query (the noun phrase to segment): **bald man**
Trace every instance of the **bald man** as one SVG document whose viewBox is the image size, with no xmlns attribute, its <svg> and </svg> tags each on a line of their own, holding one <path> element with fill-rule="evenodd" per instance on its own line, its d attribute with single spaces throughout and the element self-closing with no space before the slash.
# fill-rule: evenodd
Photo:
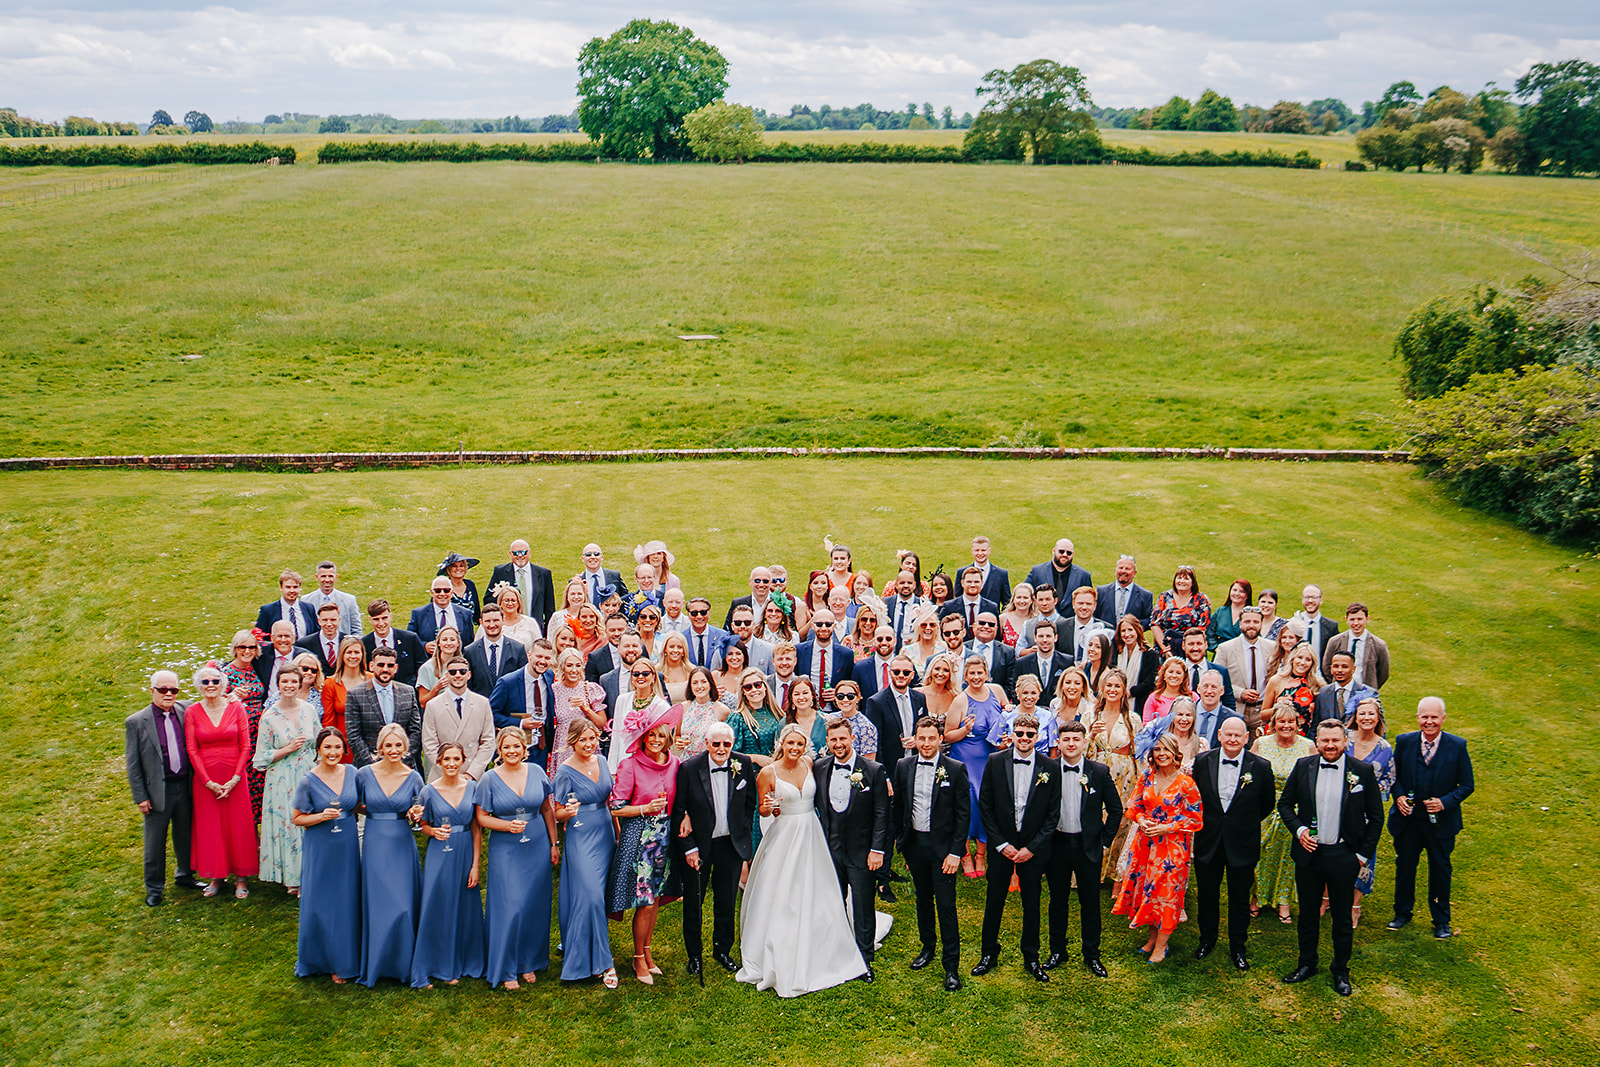
<svg viewBox="0 0 1600 1067">
<path fill-rule="evenodd" d="M 1418 731 L 1401 734 L 1393 746 L 1396 777 L 1388 827 L 1396 848 L 1394 916 L 1387 929 L 1399 930 L 1410 922 L 1414 905 L 1417 866 L 1424 851 L 1428 856 L 1428 903 L 1436 939 L 1452 937 L 1450 897 L 1453 846 L 1462 827 L 1461 804 L 1475 789 L 1473 770 L 1465 739 L 1443 731 L 1446 714 L 1445 701 L 1435 695 L 1421 699 L 1417 711 Z"/>
</svg>

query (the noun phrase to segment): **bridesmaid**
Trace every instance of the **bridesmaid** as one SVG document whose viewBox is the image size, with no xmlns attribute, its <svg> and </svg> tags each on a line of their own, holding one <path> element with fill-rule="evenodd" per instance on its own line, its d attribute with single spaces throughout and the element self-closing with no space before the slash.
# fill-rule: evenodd
<svg viewBox="0 0 1600 1067">
<path fill-rule="evenodd" d="M 962 668 L 965 687 L 950 705 L 945 718 L 945 741 L 950 744 L 949 754 L 967 767 L 972 814 L 967 837 L 973 850 L 962 857 L 962 870 L 969 878 L 986 877 L 986 836 L 978 811 L 978 791 L 988 758 L 996 749 L 987 739 L 997 722 L 1002 722 L 1007 700 L 1001 687 L 990 683 L 988 668 L 981 656 L 967 656 Z"/>
<path fill-rule="evenodd" d="M 244 706 L 223 696 L 226 677 L 213 661 L 195 673 L 195 682 L 202 699 L 190 707 L 184 721 L 186 746 L 193 771 L 192 854 L 194 875 L 209 882 L 204 894 L 207 898 L 217 895 L 224 880 L 231 875 L 235 881 L 235 898 L 248 898 L 247 877 L 257 874 L 259 867 L 256 832 L 246 786 L 240 788 L 252 755 Z"/>
<path fill-rule="evenodd" d="M 555 809 L 555 818 L 566 825 L 558 908 L 564 956 L 562 980 L 579 980 L 601 976 L 607 989 L 617 988 L 618 980 L 611 955 L 606 908 L 606 881 L 616 842 L 608 802 L 613 785 L 608 767 L 596 756 L 600 730 L 586 719 L 575 722 L 568 734 L 573 753 L 559 766 L 551 792 L 560 803 Z"/>
<path fill-rule="evenodd" d="M 461 773 L 465 758 L 463 747 L 453 741 L 442 743 L 435 758 L 441 776 L 422 790 L 422 826 L 428 840 L 415 950 L 411 966 L 411 986 L 430 989 L 435 976 L 454 986 L 462 977 L 481 978 L 485 972 L 486 937 L 483 908 L 478 886 L 482 835 L 474 820 L 476 784 Z M 470 849 L 463 837 L 470 829 Z"/>
<path fill-rule="evenodd" d="M 263 806 L 260 833 L 260 880 L 284 884 L 290 896 L 299 896 L 302 882 L 302 830 L 291 814 L 300 784 L 320 759 L 315 747 L 307 742 L 318 735 L 319 718 L 308 703 L 298 698 L 302 679 L 300 672 L 285 670 L 279 674 L 279 697 L 260 721 L 252 766 L 264 772 Z"/>
<path fill-rule="evenodd" d="M 1256 897 L 1252 903 L 1252 915 L 1257 914 L 1263 904 L 1277 907 L 1280 923 L 1291 924 L 1291 902 L 1296 894 L 1295 865 L 1291 852 L 1291 837 L 1275 807 L 1261 826 L 1261 850 L 1256 879 Z M 1271 714 L 1262 724 L 1270 731 L 1256 740 L 1252 749 L 1270 762 L 1276 782 L 1285 783 L 1297 760 L 1316 752 L 1314 743 L 1300 732 L 1300 714 L 1292 700 L 1285 699 L 1272 707 Z"/>
<path fill-rule="evenodd" d="M 1358 703 L 1353 716 L 1353 727 L 1348 731 L 1350 756 L 1372 765 L 1384 805 L 1389 805 L 1397 774 L 1393 748 L 1385 738 L 1385 722 L 1380 701 L 1376 698 L 1366 698 Z M 1357 878 L 1352 913 L 1352 928 L 1359 925 L 1362 898 L 1374 890 L 1377 857 L 1373 856 L 1371 863 L 1360 870 Z"/>
<path fill-rule="evenodd" d="M 634 976 L 643 984 L 654 985 L 654 975 L 662 974 L 653 957 L 651 945 L 667 875 L 671 832 L 668 813 L 674 800 L 679 762 L 669 750 L 681 715 L 680 706 L 661 709 L 631 746 L 627 757 L 621 760 L 609 804 L 621 828 L 609 876 L 608 913 L 619 919 L 628 908 L 634 909 L 632 925 Z"/>
<path fill-rule="evenodd" d="M 326 727 L 315 738 L 316 767 L 303 777 L 293 797 L 292 817 L 295 826 L 304 829 L 304 857 L 295 972 L 298 978 L 327 973 L 337 985 L 361 974 L 361 868 L 358 837 L 353 817 L 357 803 L 356 770 L 340 762 L 346 746 L 342 734 Z"/>
<path fill-rule="evenodd" d="M 521 729 L 506 726 L 496 733 L 498 764 L 485 773 L 475 789 L 476 825 L 489 833 L 486 897 L 487 950 L 483 975 L 491 988 L 499 984 L 508 990 L 520 989 L 519 979 L 534 984 L 538 971 L 548 969 L 553 867 L 561 861 L 548 779 L 541 765 L 525 761 L 527 749 Z"/>
<path fill-rule="evenodd" d="M 1166 733 L 1156 743 L 1151 755 L 1151 769 L 1143 775 L 1133 803 L 1124 814 L 1137 830 L 1129 846 L 1128 875 L 1111 913 L 1130 916 L 1130 926 L 1151 926 L 1152 932 L 1140 952 L 1148 954 L 1147 963 L 1156 964 L 1166 959 L 1168 940 L 1183 916 L 1193 833 L 1202 826 L 1202 802 L 1194 780 L 1180 768 L 1182 754 L 1177 739 Z"/>
<path fill-rule="evenodd" d="M 377 739 L 378 762 L 357 771 L 358 802 L 367 819 L 362 844 L 362 984 L 371 988 L 382 978 L 410 979 L 421 893 L 421 874 L 416 840 L 409 823 L 424 811 L 418 801 L 424 782 L 420 775 L 404 763 L 410 747 L 404 727 L 392 722 L 380 729 Z"/>
</svg>

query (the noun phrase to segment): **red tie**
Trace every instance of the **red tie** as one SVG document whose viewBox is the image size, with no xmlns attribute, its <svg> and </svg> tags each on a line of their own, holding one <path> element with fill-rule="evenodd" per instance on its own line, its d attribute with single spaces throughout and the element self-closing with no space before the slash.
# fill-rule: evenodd
<svg viewBox="0 0 1600 1067">
<path fill-rule="evenodd" d="M 827 651 L 825 647 L 819 647 L 819 666 L 818 683 L 819 689 L 826 687 L 828 673 L 827 668 Z"/>
<path fill-rule="evenodd" d="M 881 673 L 880 688 L 887 688 L 889 685 L 889 677 L 887 663 L 882 663 L 880 667 Z"/>
<path fill-rule="evenodd" d="M 327 659 L 330 664 L 334 663 L 336 654 L 333 642 L 331 640 L 326 643 L 327 655 Z"/>
<path fill-rule="evenodd" d="M 968 604 L 968 624 L 970 629 L 975 629 L 975 605 Z"/>
</svg>

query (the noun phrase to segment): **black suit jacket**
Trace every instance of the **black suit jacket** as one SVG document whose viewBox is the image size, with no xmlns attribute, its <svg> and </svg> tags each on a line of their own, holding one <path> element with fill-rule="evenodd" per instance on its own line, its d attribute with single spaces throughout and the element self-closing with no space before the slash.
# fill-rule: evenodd
<svg viewBox="0 0 1600 1067">
<path fill-rule="evenodd" d="M 1053 653 L 1048 663 L 1041 665 L 1037 645 L 1033 651 L 1016 656 L 1014 664 L 1011 690 L 1014 694 L 1015 684 L 1024 675 L 1031 675 L 1040 679 L 1043 690 L 1043 696 L 1040 703 L 1047 707 L 1053 697 L 1052 685 L 1059 681 L 1061 672 L 1073 664 L 1073 658 L 1058 650 Z"/>
<path fill-rule="evenodd" d="M 904 738 L 897 704 L 892 689 L 878 690 L 861 708 L 878 730 L 878 746 L 877 757 L 885 766 L 894 767 L 905 753 L 902 743 Z M 914 731 L 916 721 L 926 713 L 927 704 L 925 695 L 913 688 L 907 691 L 913 713 L 912 727 Z"/>
<path fill-rule="evenodd" d="M 1071 594 L 1076 588 L 1093 585 L 1091 573 L 1074 562 L 1066 571 L 1058 574 L 1055 570 L 1052 561 L 1048 561 L 1034 566 L 1028 574 L 1028 582 L 1035 590 L 1041 585 L 1051 585 L 1056 589 L 1058 609 L 1070 615 L 1071 611 Z"/>
<path fill-rule="evenodd" d="M 542 633 L 547 629 L 548 620 L 555 610 L 555 598 L 552 573 L 549 569 L 529 563 L 529 578 L 531 602 L 523 605 L 522 612 L 537 619 Z M 491 591 L 502 582 L 515 588 L 514 566 L 510 561 L 497 565 L 493 571 L 487 589 Z"/>
<path fill-rule="evenodd" d="M 467 660 L 472 672 L 468 685 L 469 690 L 487 698 L 491 696 L 495 684 L 499 678 L 523 669 L 529 663 L 526 649 L 519 640 L 502 635 L 497 675 L 490 677 L 487 648 L 483 637 L 463 649 L 463 655 Z"/>
<path fill-rule="evenodd" d="M 1214 747 L 1202 753 L 1195 761 L 1192 777 L 1202 798 L 1203 824 L 1194 841 L 1194 859 L 1200 862 L 1212 862 L 1220 857 L 1231 867 L 1253 867 L 1259 861 L 1261 824 L 1273 810 L 1276 798 L 1276 784 L 1270 762 L 1263 757 L 1246 749 L 1241 752 L 1240 784 L 1227 811 L 1223 810 L 1218 792 L 1218 780 L 1222 750 Z"/>
<path fill-rule="evenodd" d="M 593 651 L 586 659 L 585 676 L 587 681 L 598 682 L 602 676 L 616 669 L 620 661 L 613 646 L 608 643 Z"/>
<path fill-rule="evenodd" d="M 429 603 L 411 611 L 407 629 L 417 635 L 424 645 L 435 640 L 438 629 L 435 616 L 434 604 Z M 457 604 L 451 603 L 451 609 L 464 646 L 472 641 L 476 634 L 471 612 Z"/>
<path fill-rule="evenodd" d="M 1150 591 L 1137 584 L 1130 584 L 1126 613 L 1135 616 L 1147 631 L 1153 614 L 1154 598 Z M 1116 616 L 1116 582 L 1097 587 L 1096 593 L 1096 608 L 1093 616 L 1115 629 L 1119 620 Z"/>
<path fill-rule="evenodd" d="M 610 585 L 615 586 L 625 599 L 630 590 L 619 571 L 604 566 L 601 569 L 601 586 Z M 592 592 L 589 588 L 590 577 L 588 570 L 580 570 L 574 577 L 583 582 L 587 593 Z"/>
<path fill-rule="evenodd" d="M 343 640 L 343 635 L 336 634 L 334 638 L 335 656 L 335 661 L 329 661 L 324 648 L 322 635 L 319 629 L 316 633 L 296 641 L 294 647 L 301 651 L 308 651 L 316 655 L 322 666 L 324 675 L 331 675 L 337 671 L 336 657 L 339 644 Z"/>
<path fill-rule="evenodd" d="M 1459 736 L 1441 732 L 1438 748 L 1431 763 L 1424 763 L 1421 753 L 1421 732 L 1414 731 L 1398 736 L 1394 748 L 1396 779 L 1393 797 L 1412 796 L 1413 814 L 1409 817 L 1400 814 L 1397 804 L 1392 807 L 1389 819 L 1390 833 L 1397 837 L 1409 828 L 1428 828 L 1438 836 L 1452 838 L 1462 829 L 1461 802 L 1475 791 L 1475 783 L 1466 741 Z M 1444 802 L 1444 807 L 1431 825 L 1421 801 L 1434 796 Z"/>
<path fill-rule="evenodd" d="M 255 627 L 270 635 L 272 625 L 282 619 L 282 603 L 280 599 L 262 606 L 258 612 Z M 301 616 L 302 623 L 301 632 L 309 634 L 317 631 L 315 610 L 302 599 L 296 601 L 295 605 Z"/>
<path fill-rule="evenodd" d="M 930 837 L 936 854 L 942 856 L 961 856 L 966 850 L 966 837 L 970 827 L 971 809 L 970 791 L 966 769 L 958 760 L 942 755 L 937 757 L 930 815 Z M 902 850 L 912 834 L 912 798 L 918 754 L 914 752 L 896 762 L 893 777 L 893 814 L 896 839 Z M 941 768 L 944 773 L 943 781 L 937 777 Z"/>
<path fill-rule="evenodd" d="M 1371 765 L 1346 754 L 1343 758 L 1345 779 L 1340 821 L 1340 841 L 1359 856 L 1372 860 L 1383 830 L 1383 808 L 1376 777 Z M 1284 786 L 1278 805 L 1280 817 L 1294 839 L 1290 849 L 1297 865 L 1305 865 L 1311 855 L 1300 844 L 1298 835 L 1302 827 L 1310 828 L 1316 816 L 1315 786 L 1322 757 L 1317 753 L 1297 761 Z M 1352 773 L 1357 778 L 1353 785 L 1348 778 Z"/>
<path fill-rule="evenodd" d="M 991 563 L 988 574 L 979 595 L 1000 604 L 1009 604 L 1012 591 L 1008 571 Z M 954 588 L 959 591 L 961 587 L 961 576 L 976 564 L 969 564 L 957 569 Z"/>
<path fill-rule="evenodd" d="M 1210 660 L 1206 660 L 1201 664 L 1202 674 L 1211 671 L 1217 672 L 1221 677 L 1223 685 L 1221 704 L 1231 711 L 1237 711 L 1237 702 L 1231 682 L 1231 678 L 1227 668 Z M 1192 681 L 1193 669 L 1195 665 L 1184 659 L 1185 669 L 1190 672 Z M 1195 701 L 1198 705 L 1198 696 Z"/>
<path fill-rule="evenodd" d="M 711 770 L 708 753 L 701 753 L 684 760 L 679 766 L 670 824 L 674 855 L 681 857 L 692 849 L 697 849 L 703 859 L 709 855 L 715 821 L 715 810 L 711 784 Z M 758 769 L 751 759 L 735 754 L 730 758 L 738 764 L 737 773 L 730 773 L 727 816 L 730 842 L 739 856 L 747 862 L 753 855 L 752 828 L 758 802 L 756 780 Z M 691 832 L 688 837 L 677 836 L 685 814 L 690 820 Z"/>
<path fill-rule="evenodd" d="M 377 735 L 385 724 L 375 691 L 370 684 L 348 692 L 346 709 L 346 723 L 354 766 L 359 767 L 375 762 Z M 394 721 L 404 729 L 410 742 L 410 750 L 405 759 L 406 764 L 416 770 L 421 752 L 422 711 L 415 688 L 396 679 L 392 685 L 394 696 Z"/>
<path fill-rule="evenodd" d="M 421 639 L 411 631 L 391 628 L 391 634 L 397 661 L 397 670 L 396 679 L 414 687 L 419 667 L 429 658 Z M 377 644 L 375 632 L 368 632 L 362 639 L 369 663 Z"/>
<path fill-rule="evenodd" d="M 990 680 L 1004 690 L 1009 700 L 1014 700 L 1013 684 L 1015 675 L 1016 658 L 1015 651 L 997 638 L 992 644 L 994 662 L 990 672 Z M 975 654 L 975 642 L 968 641 L 964 648 L 962 659 L 964 664 L 967 657 Z M 1048 706 L 1048 700 L 1042 702 Z"/>
<path fill-rule="evenodd" d="M 887 857 L 890 844 L 890 805 L 887 774 L 882 765 L 855 753 L 855 766 L 863 780 L 861 786 L 850 786 L 846 810 L 842 813 L 833 812 L 830 790 L 836 758 L 830 754 L 815 761 L 813 767 L 815 786 L 814 803 L 835 864 L 844 867 L 866 868 L 869 851 L 876 851 Z"/>
<path fill-rule="evenodd" d="M 1029 783 L 1029 792 L 1020 826 L 1015 818 L 1013 770 L 1013 750 L 1005 749 L 989 756 L 979 790 L 979 812 L 991 849 L 1008 843 L 1020 849 L 1026 848 L 1037 858 L 1047 858 L 1060 815 L 1061 779 L 1059 764 L 1043 753 L 1035 751 Z"/>
<path fill-rule="evenodd" d="M 1123 817 L 1123 806 L 1114 781 L 1106 764 L 1083 758 L 1082 763 L 1084 771 L 1083 777 L 1089 788 L 1081 789 L 1080 826 L 1082 830 L 1082 849 L 1087 858 L 1098 861 L 1114 839 Z M 1059 810 L 1051 824 L 1052 831 L 1059 825 Z M 1062 762 L 1058 759 L 1054 761 L 1059 772 Z"/>
</svg>

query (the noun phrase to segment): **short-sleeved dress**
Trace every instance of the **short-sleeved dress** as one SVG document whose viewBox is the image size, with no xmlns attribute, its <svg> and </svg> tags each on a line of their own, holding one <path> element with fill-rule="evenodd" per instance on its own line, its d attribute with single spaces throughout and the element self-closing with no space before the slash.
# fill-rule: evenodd
<svg viewBox="0 0 1600 1067">
<path fill-rule="evenodd" d="M 576 687 L 566 687 L 558 680 L 551 685 L 553 705 L 553 723 L 552 750 L 548 759 L 548 777 L 553 777 L 561 763 L 571 755 L 572 750 L 567 738 L 571 723 L 586 717 L 574 700 L 582 692 L 593 710 L 603 711 L 605 704 L 605 691 L 598 683 L 582 682 Z"/>
<path fill-rule="evenodd" d="M 425 782 L 414 770 L 390 794 L 386 794 L 370 764 L 357 771 L 358 795 L 367 812 L 362 848 L 362 984 L 372 988 L 381 977 L 410 981 L 422 884 L 417 842 L 405 813 L 416 803 Z"/>
<path fill-rule="evenodd" d="M 564 954 L 562 980 L 586 980 L 613 968 L 607 917 L 606 885 L 616 843 L 609 803 L 613 783 L 606 761 L 599 760 L 600 781 L 596 782 L 568 764 L 559 767 L 552 787 L 553 799 L 559 806 L 575 796 L 580 806 L 578 813 L 566 822 L 558 903 L 558 912 Z"/>
<path fill-rule="evenodd" d="M 245 776 L 252 756 L 246 712 L 239 701 L 230 701 L 225 707 L 220 723 L 214 725 L 201 703 L 192 705 L 185 719 L 186 744 L 193 769 L 192 865 L 195 876 L 206 879 L 257 875 L 259 868 L 257 837 Z M 206 783 L 225 784 L 237 774 L 241 780 L 225 799 L 219 799 Z"/>
<path fill-rule="evenodd" d="M 1396 769 L 1393 749 L 1387 740 L 1380 737 L 1374 748 L 1363 761 L 1371 765 L 1377 778 L 1383 803 L 1386 807 L 1390 802 L 1396 778 Z M 1364 896 L 1370 895 L 1375 887 L 1377 856 L 1373 855 L 1369 866 L 1359 874 L 1354 888 Z M 1350 741 L 1349 755 L 1353 758 L 1361 759 L 1354 751 L 1354 744 L 1359 731 L 1346 731 Z"/>
<path fill-rule="evenodd" d="M 305 774 L 294 793 L 291 805 L 303 813 L 321 812 L 336 800 L 343 810 L 338 818 L 305 828 L 297 947 L 296 976 L 303 977 L 326 973 L 350 980 L 361 975 L 362 946 L 360 845 L 354 814 L 358 798 L 355 768 L 340 765 L 344 776 L 341 790 L 337 794 L 313 772 Z"/>
<path fill-rule="evenodd" d="M 499 769 L 488 770 L 478 784 L 475 800 L 482 812 L 507 821 L 526 820 L 524 833 L 486 830 L 488 860 L 486 899 L 487 951 L 483 976 L 492 987 L 548 968 L 553 875 L 548 828 L 539 811 L 550 793 L 549 780 L 539 765 L 527 762 L 527 777 L 520 795 L 501 778 Z"/>
<path fill-rule="evenodd" d="M 291 887 L 301 884 L 303 830 L 291 822 L 291 812 L 299 784 L 317 763 L 314 741 L 320 727 L 320 718 L 308 703 L 303 703 L 294 722 L 275 705 L 260 719 L 253 766 L 265 774 L 259 848 L 259 878 Z M 306 745 L 274 761 L 273 752 L 293 742 L 299 735 L 307 738 Z"/>
<path fill-rule="evenodd" d="M 435 977 L 449 982 L 465 977 L 482 978 L 485 969 L 486 935 L 483 906 L 479 887 L 466 885 L 474 857 L 471 834 L 478 783 L 466 781 L 460 803 L 451 805 L 432 784 L 423 788 L 421 799 L 424 809 L 423 821 L 433 827 L 450 827 L 449 842 L 428 838 L 415 947 L 411 965 L 412 987 L 428 986 Z"/>
<path fill-rule="evenodd" d="M 971 810 L 968 838 L 986 842 L 986 836 L 979 813 L 978 792 L 988 757 L 997 750 L 987 739 L 997 725 L 1003 725 L 1002 700 L 994 691 L 979 700 L 972 700 L 969 695 L 968 712 L 976 718 L 971 730 L 964 738 L 951 744 L 949 754 L 964 764 L 968 773 Z"/>
<path fill-rule="evenodd" d="M 1291 853 L 1292 837 L 1275 808 L 1261 825 L 1261 856 L 1257 867 L 1256 884 L 1257 898 L 1261 906 L 1277 908 L 1293 904 L 1296 891 L 1294 861 Z M 1285 783 L 1297 760 L 1316 752 L 1315 746 L 1309 738 L 1300 736 L 1286 749 L 1278 743 L 1274 734 L 1260 738 L 1258 751 L 1271 765 L 1276 783 Z"/>
<path fill-rule="evenodd" d="M 1194 833 L 1202 827 L 1202 800 L 1194 781 L 1186 773 L 1177 773 L 1163 790 L 1157 787 L 1153 772 L 1146 772 L 1141 778 L 1133 802 L 1125 813 L 1130 823 L 1142 818 L 1174 828 L 1154 838 L 1137 831 L 1130 835 L 1128 873 L 1112 912 L 1130 917 L 1130 926 L 1154 926 L 1168 933 L 1176 928 L 1183 912 Z"/>
<path fill-rule="evenodd" d="M 663 888 L 667 882 L 670 838 L 670 810 L 674 799 L 679 761 L 669 754 L 664 764 L 658 764 L 641 751 L 628 756 L 619 766 L 610 799 L 612 809 L 647 804 L 664 794 L 668 808 L 659 814 L 622 817 L 609 877 L 607 912 L 618 919 L 627 909 L 658 904 L 665 895 Z"/>
</svg>

